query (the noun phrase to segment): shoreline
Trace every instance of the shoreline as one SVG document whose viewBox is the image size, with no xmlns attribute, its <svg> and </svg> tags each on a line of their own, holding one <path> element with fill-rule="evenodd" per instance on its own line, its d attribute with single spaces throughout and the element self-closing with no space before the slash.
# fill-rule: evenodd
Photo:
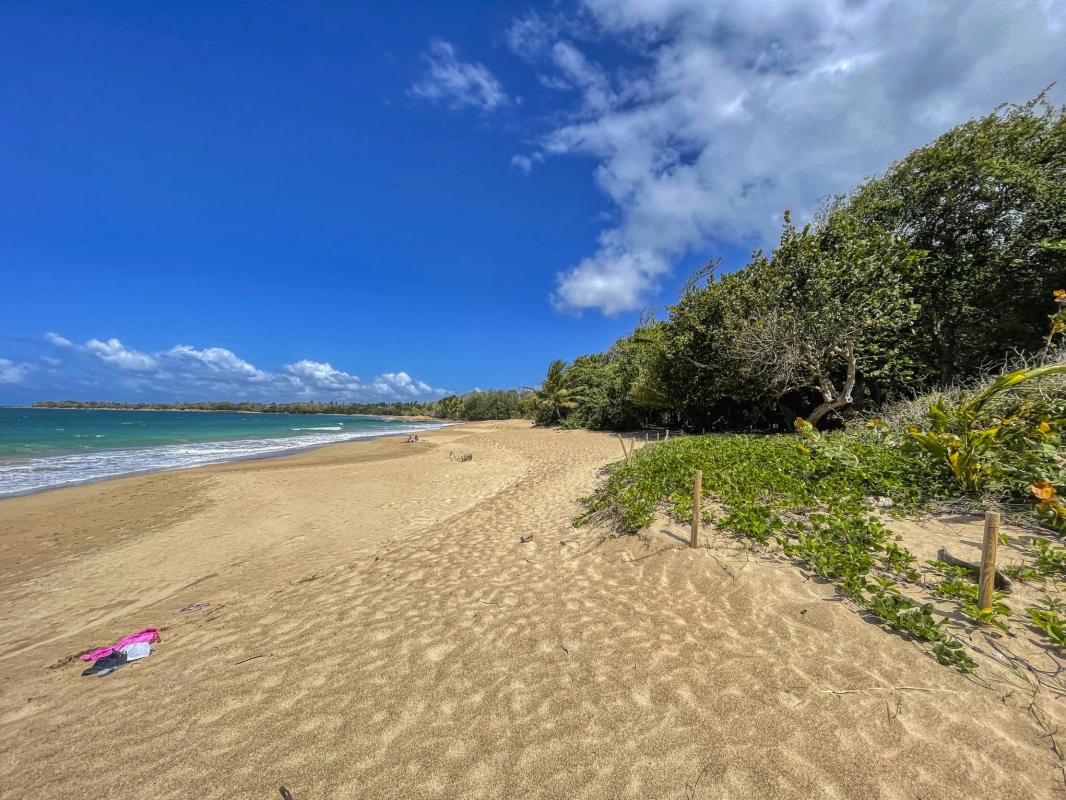
<svg viewBox="0 0 1066 800">
<path fill-rule="evenodd" d="M 363 439 L 339 441 L 267 454 L 173 469 L 154 470 L 62 485 L 0 498 L 0 603 L 4 593 L 4 582 L 17 575 L 28 579 L 38 568 L 73 558 L 80 558 L 91 552 L 148 537 L 159 527 L 173 525 L 213 503 L 210 485 L 216 481 L 237 482 L 253 477 L 348 469 L 365 470 L 370 465 L 387 462 L 399 465 L 434 449 L 433 445 L 466 436 L 464 424 L 427 430 L 429 446 L 405 444 L 401 438 L 407 434 L 384 434 Z M 262 513 L 258 506 L 251 513 Z"/>
<path fill-rule="evenodd" d="M 373 433 L 335 441 L 299 445 L 292 447 L 182 465 L 151 467 L 108 475 L 72 480 L 45 486 L 11 492 L 0 492 L 0 503 L 9 500 L 78 487 L 137 477 L 218 466 L 234 463 L 276 459 L 340 445 L 365 443 L 379 439 L 406 436 L 411 436 L 412 430 L 401 432 Z M 457 422 L 440 422 L 419 430 L 433 431 L 464 424 Z M 220 442 L 260 441 L 260 439 L 216 440 Z M 150 450 L 155 448 L 129 448 L 129 450 Z M 236 413 L 205 411 L 201 413 Z M 408 418 L 395 418 L 399 421 L 404 421 Z M 348 416 L 369 416 L 365 415 L 343 415 Z M 170 445 L 159 445 L 155 447 L 165 447 Z M 204 443 L 209 445 L 213 440 Z"/>
</svg>

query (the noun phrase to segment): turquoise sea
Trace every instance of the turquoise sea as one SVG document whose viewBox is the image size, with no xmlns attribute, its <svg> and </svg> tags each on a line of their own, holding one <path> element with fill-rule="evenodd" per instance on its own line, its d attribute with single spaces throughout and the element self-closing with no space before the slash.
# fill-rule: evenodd
<svg viewBox="0 0 1066 800">
<path fill-rule="evenodd" d="M 70 484 L 142 472 L 172 469 L 280 453 L 285 451 L 383 435 L 404 434 L 441 426 L 433 424 L 364 416 L 312 415 L 20 408 L 0 407 L 0 497 Z"/>
</svg>

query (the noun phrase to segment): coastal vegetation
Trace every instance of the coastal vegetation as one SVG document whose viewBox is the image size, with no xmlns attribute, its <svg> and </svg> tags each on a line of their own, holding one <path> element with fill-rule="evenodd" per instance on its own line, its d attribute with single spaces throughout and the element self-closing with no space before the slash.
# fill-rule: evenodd
<svg viewBox="0 0 1066 800">
<path fill-rule="evenodd" d="M 841 427 L 847 420 L 928 391 L 966 385 L 1022 355 L 1039 356 L 1066 324 L 1062 290 L 1066 285 L 1066 114 L 1042 95 L 1021 106 L 1007 106 L 956 127 L 847 194 L 828 200 L 810 222 L 800 228 L 786 210 L 778 244 L 768 254 L 758 249 L 742 269 L 719 276 L 719 259 L 694 274 L 662 320 L 646 314 L 637 329 L 602 353 L 581 356 L 568 365 L 554 361 L 542 390 L 556 396 L 571 391 L 570 402 L 562 403 L 538 395 L 531 410 L 537 422 L 600 430 L 665 425 L 695 432 L 718 430 L 791 430 L 796 415 L 819 427 Z"/>
<path fill-rule="evenodd" d="M 303 414 L 359 415 L 422 417 L 469 421 L 518 418 L 525 415 L 526 393 L 513 390 L 487 390 L 447 396 L 435 401 L 423 402 L 409 401 L 362 403 L 310 402 L 282 403 L 204 401 L 200 402 L 140 402 L 130 403 L 99 401 L 39 401 L 33 405 L 38 408 L 59 408 L 192 411 Z"/>
</svg>

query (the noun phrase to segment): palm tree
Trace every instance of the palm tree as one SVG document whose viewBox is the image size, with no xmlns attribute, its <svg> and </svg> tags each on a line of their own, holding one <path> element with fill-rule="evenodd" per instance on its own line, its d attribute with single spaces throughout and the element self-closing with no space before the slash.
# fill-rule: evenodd
<svg viewBox="0 0 1066 800">
<path fill-rule="evenodd" d="M 549 365 L 546 376 L 540 387 L 531 389 L 544 410 L 549 422 L 559 422 L 565 413 L 577 407 L 583 399 L 583 394 L 587 387 L 575 383 L 565 360 L 557 359 Z"/>
</svg>

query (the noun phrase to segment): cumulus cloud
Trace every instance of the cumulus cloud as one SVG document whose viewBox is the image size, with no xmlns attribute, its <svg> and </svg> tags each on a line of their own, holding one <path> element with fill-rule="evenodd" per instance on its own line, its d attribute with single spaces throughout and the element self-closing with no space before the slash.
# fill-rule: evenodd
<svg viewBox="0 0 1066 800">
<path fill-rule="evenodd" d="M 5 358 L 0 358 L 0 384 L 17 384 L 23 381 L 32 369 L 31 365 L 26 363 L 17 363 Z"/>
<path fill-rule="evenodd" d="M 387 395 L 395 396 L 399 399 L 414 399 L 432 394 L 434 390 L 424 382 L 413 379 L 408 373 L 402 371 L 394 373 L 385 373 L 375 380 L 373 384 L 376 390 Z"/>
<path fill-rule="evenodd" d="M 290 379 L 294 386 L 306 392 L 321 392 L 340 393 L 361 390 L 364 386 L 357 376 L 335 368 L 329 362 L 317 362 L 306 358 L 295 363 L 287 365 L 281 370 Z"/>
<path fill-rule="evenodd" d="M 48 332 L 44 334 L 44 339 L 51 344 L 60 348 L 68 348 L 72 347 L 72 342 L 65 338 L 53 332 Z"/>
<path fill-rule="evenodd" d="M 207 347 L 200 349 L 184 343 L 163 351 L 148 353 L 129 348 L 118 339 L 91 339 L 81 346 L 55 334 L 51 334 L 46 340 L 69 353 L 64 368 L 84 382 L 100 387 L 114 386 L 121 391 L 193 399 L 248 399 L 268 401 L 319 400 L 357 402 L 431 399 L 446 394 L 447 390 L 434 387 L 403 372 L 388 372 L 367 381 L 324 362 L 304 359 L 283 366 L 277 371 L 262 370 L 225 347 Z M 31 367 L 0 359 L 0 382 L 20 382 Z M 51 365 L 61 362 L 43 355 L 41 360 Z"/>
<path fill-rule="evenodd" d="M 178 369 L 188 373 L 205 373 L 212 378 L 229 377 L 254 383 L 269 381 L 269 374 L 258 369 L 248 362 L 240 358 L 230 350 L 218 347 L 211 347 L 199 350 L 187 345 L 178 345 L 166 352 L 166 357 L 174 363 Z"/>
<path fill-rule="evenodd" d="M 1066 4 L 1019 0 L 998 3 L 795 0 L 745 4 L 699 0 L 585 0 L 579 7 L 588 38 L 537 15 L 521 17 L 509 29 L 507 43 L 525 59 L 534 59 L 543 84 L 573 92 L 573 107 L 540 140 L 538 153 L 545 156 L 582 155 L 596 160 L 595 180 L 615 207 L 614 222 L 601 233 L 596 251 L 559 275 L 553 303 L 565 310 L 597 309 L 610 313 L 640 308 L 682 255 L 720 243 L 753 246 L 772 242 L 786 207 L 800 220 L 814 211 L 822 197 L 847 190 L 956 123 L 988 112 L 1004 101 L 1024 101 L 1066 75 Z M 624 55 L 605 67 L 588 57 L 592 38 L 599 54 L 611 46 Z M 533 166 L 531 155 L 515 167 Z"/>
<path fill-rule="evenodd" d="M 461 61 L 453 45 L 443 40 L 434 40 L 423 58 L 425 69 L 422 78 L 411 87 L 411 95 L 455 109 L 473 107 L 489 112 L 508 104 L 511 100 L 501 84 L 487 67 L 480 63 Z"/>
<path fill-rule="evenodd" d="M 310 396 L 322 394 L 356 396 L 374 400 L 392 401 L 401 400 L 419 400 L 442 395 L 446 390 L 434 388 L 422 381 L 413 379 L 407 372 L 384 373 L 368 382 L 364 382 L 357 376 L 335 368 L 329 362 L 318 362 L 305 359 L 282 367 L 282 373 L 301 394 Z"/>
<path fill-rule="evenodd" d="M 100 360 L 123 371 L 132 372 L 149 372 L 157 369 L 157 361 L 154 357 L 139 351 L 128 348 L 117 338 L 112 338 L 105 341 L 90 339 L 85 345 L 85 350 Z"/>
</svg>

